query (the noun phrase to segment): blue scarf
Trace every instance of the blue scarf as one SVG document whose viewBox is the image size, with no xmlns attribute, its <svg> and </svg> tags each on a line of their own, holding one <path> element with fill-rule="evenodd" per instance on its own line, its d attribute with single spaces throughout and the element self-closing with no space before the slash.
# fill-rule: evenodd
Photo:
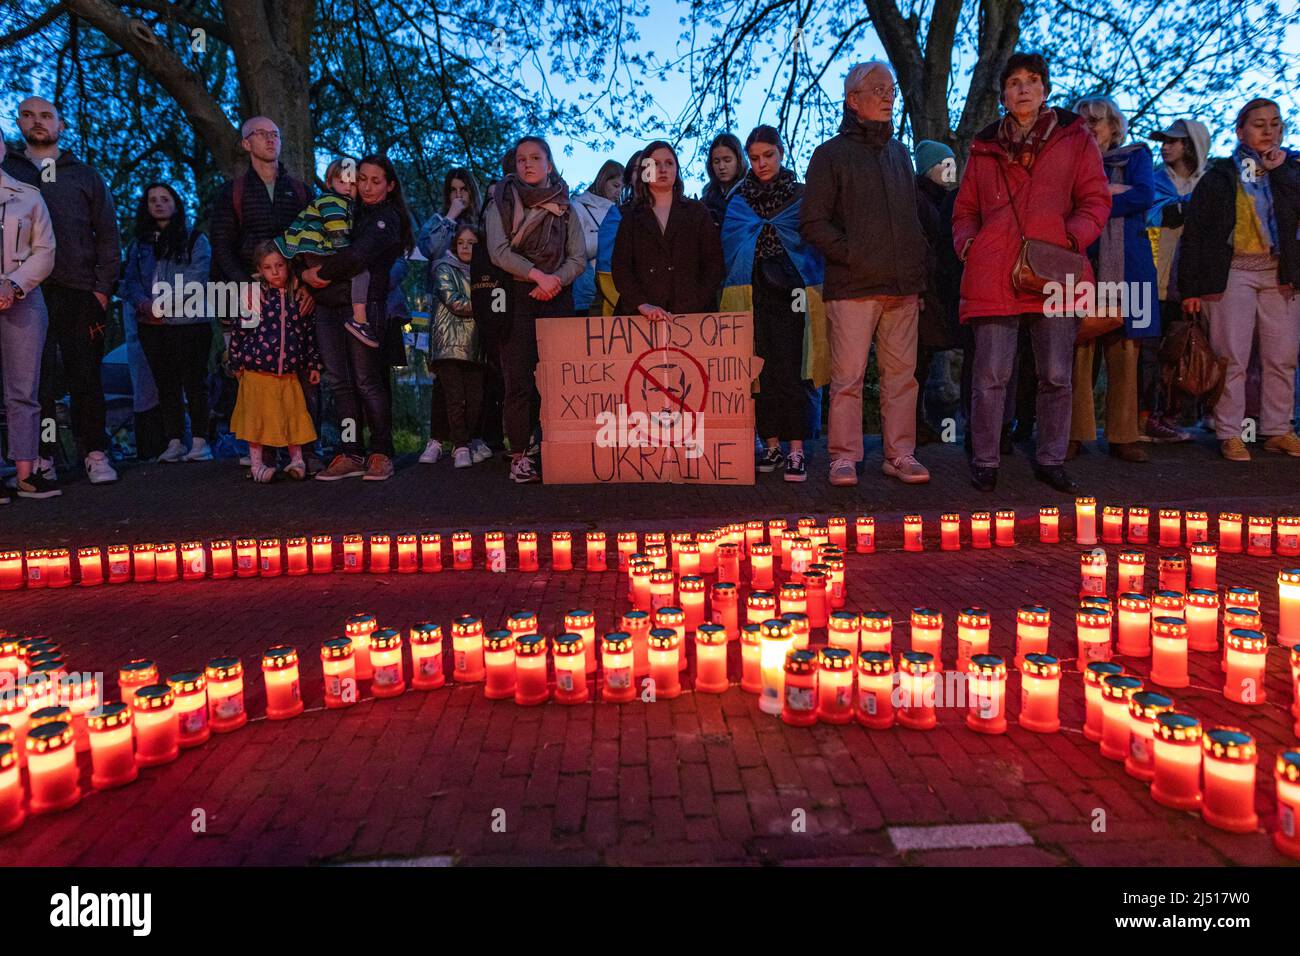
<svg viewBox="0 0 1300 956">
<path fill-rule="evenodd" d="M 732 196 L 722 228 L 721 239 L 727 270 L 724 286 L 752 286 L 752 273 L 756 246 L 760 232 L 764 225 L 771 225 L 806 286 L 821 286 L 824 274 L 824 262 L 820 254 L 800 237 L 799 220 L 801 201 L 792 202 L 770 219 L 760 218 L 740 193 Z"/>
<path fill-rule="evenodd" d="M 1259 152 L 1239 142 L 1231 157 L 1238 172 L 1238 182 L 1252 202 L 1261 223 L 1268 232 L 1271 250 L 1274 255 L 1278 254 L 1279 240 L 1270 177 L 1265 169 Z M 1247 160 L 1251 161 L 1253 169 L 1252 176 L 1243 175 Z M 1298 154 L 1283 147 L 1287 162 Z"/>
</svg>

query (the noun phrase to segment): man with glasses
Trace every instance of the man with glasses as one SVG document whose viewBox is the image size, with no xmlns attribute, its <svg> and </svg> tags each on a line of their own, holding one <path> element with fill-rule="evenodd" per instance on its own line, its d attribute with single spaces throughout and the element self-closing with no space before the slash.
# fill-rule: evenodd
<svg viewBox="0 0 1300 956">
<path fill-rule="evenodd" d="M 862 389 L 871 344 L 877 345 L 885 474 L 912 485 L 929 481 L 929 471 L 915 459 L 917 394 L 918 297 L 926 285 L 926 245 L 918 215 L 912 163 L 907 149 L 893 136 L 892 115 L 897 89 L 889 66 L 875 60 L 852 67 L 845 82 L 846 103 L 838 135 L 817 147 L 809 163 L 801 213 L 801 235 L 826 257 L 824 290 L 832 364 L 829 421 L 830 484 L 845 486 L 857 485 L 857 464 L 863 460 Z"/>
</svg>

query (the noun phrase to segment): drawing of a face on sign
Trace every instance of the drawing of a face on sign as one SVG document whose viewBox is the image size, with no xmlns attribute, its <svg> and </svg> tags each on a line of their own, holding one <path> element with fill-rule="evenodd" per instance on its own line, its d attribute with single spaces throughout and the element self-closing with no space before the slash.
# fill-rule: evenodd
<svg viewBox="0 0 1300 956">
<path fill-rule="evenodd" d="M 681 349 L 670 348 L 653 350 L 640 356 L 634 364 L 625 387 L 624 398 L 629 410 L 652 414 L 689 412 L 698 413 L 703 409 L 708 390 L 708 384 L 704 367 L 697 359 Z"/>
<path fill-rule="evenodd" d="M 685 406 L 692 390 L 691 384 L 687 379 L 686 369 L 674 362 L 669 362 L 651 366 L 648 370 L 651 377 L 643 378 L 641 386 L 641 395 L 647 411 L 677 412 Z"/>
</svg>

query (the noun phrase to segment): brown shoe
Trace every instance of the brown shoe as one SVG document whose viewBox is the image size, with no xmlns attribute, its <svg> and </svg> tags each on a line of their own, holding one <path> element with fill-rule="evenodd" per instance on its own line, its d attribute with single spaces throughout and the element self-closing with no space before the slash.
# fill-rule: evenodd
<svg viewBox="0 0 1300 956">
<path fill-rule="evenodd" d="M 1136 443 L 1109 443 L 1109 455 L 1130 463 L 1143 463 L 1149 460 L 1148 454 Z"/>
<path fill-rule="evenodd" d="M 1073 460 L 1077 458 L 1081 449 L 1081 442 L 1072 440 L 1068 444 L 1065 460 Z"/>
<path fill-rule="evenodd" d="M 358 477 L 366 474 L 366 470 L 360 459 L 343 454 L 339 454 L 334 457 L 329 466 L 315 475 L 315 480 L 326 481 L 334 481 L 352 477 Z"/>
<path fill-rule="evenodd" d="M 1271 437 L 1264 443 L 1264 449 L 1271 453 L 1279 453 L 1294 457 L 1300 457 L 1300 438 L 1293 431 L 1283 435 Z"/>
<path fill-rule="evenodd" d="M 1231 461 L 1246 462 L 1251 461 L 1251 455 L 1241 438 L 1235 436 L 1221 442 L 1221 453 L 1224 458 Z"/>
<path fill-rule="evenodd" d="M 367 461 L 367 468 L 362 480 L 369 481 L 383 481 L 389 479 L 394 474 L 394 468 L 391 458 L 383 454 L 375 453 L 370 455 Z"/>
</svg>

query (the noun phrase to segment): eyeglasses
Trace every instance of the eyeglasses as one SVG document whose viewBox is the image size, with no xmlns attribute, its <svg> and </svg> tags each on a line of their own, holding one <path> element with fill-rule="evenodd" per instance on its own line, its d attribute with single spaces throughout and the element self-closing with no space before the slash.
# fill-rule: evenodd
<svg viewBox="0 0 1300 956">
<path fill-rule="evenodd" d="M 868 92 L 877 99 L 893 101 L 897 96 L 898 92 L 895 86 L 887 86 L 874 85 L 869 87 L 865 86 L 858 87 L 852 92 Z"/>
<path fill-rule="evenodd" d="M 278 130 L 270 129 L 259 129 L 251 131 L 248 135 L 248 138 L 257 137 L 261 137 L 267 139 L 276 140 L 280 139 L 281 134 Z"/>
</svg>

